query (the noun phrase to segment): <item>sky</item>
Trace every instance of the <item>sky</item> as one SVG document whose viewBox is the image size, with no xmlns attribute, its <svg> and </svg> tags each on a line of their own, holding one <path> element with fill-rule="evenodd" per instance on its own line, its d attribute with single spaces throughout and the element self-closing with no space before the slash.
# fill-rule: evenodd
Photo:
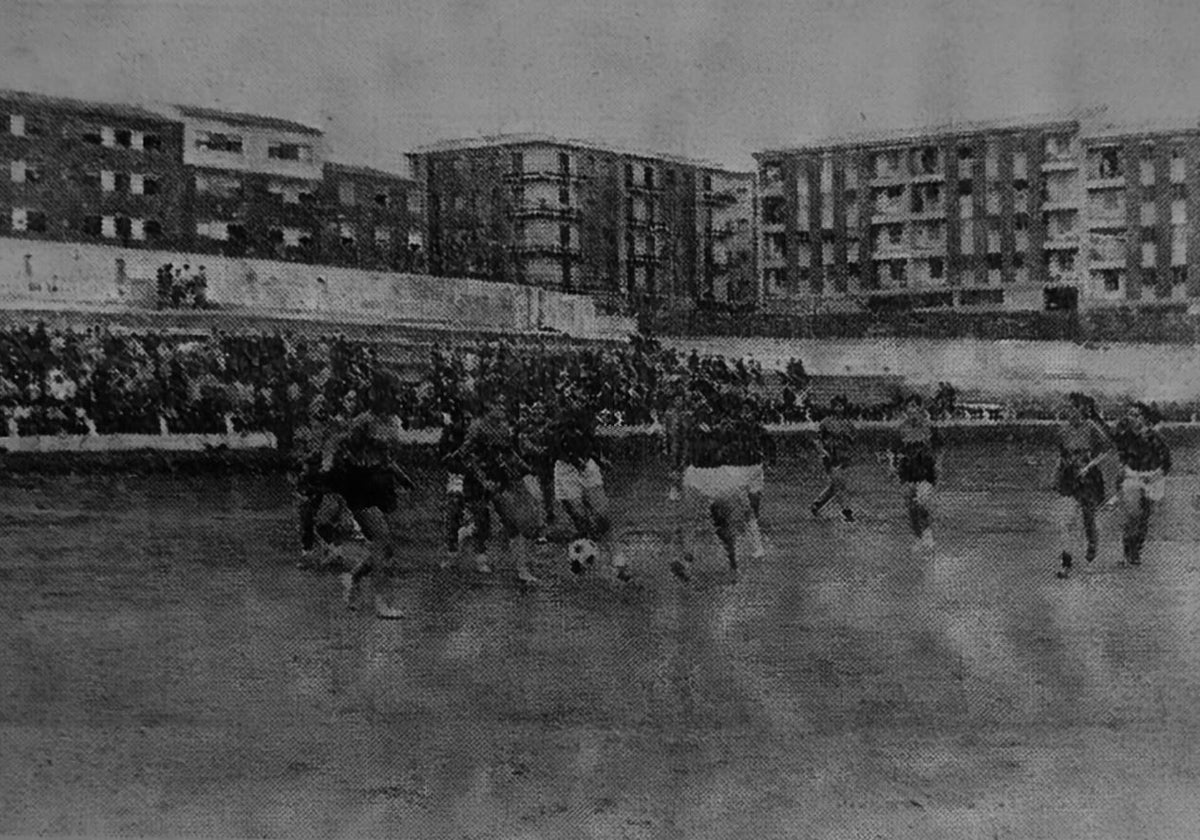
<svg viewBox="0 0 1200 840">
<path fill-rule="evenodd" d="M 1200 119 L 1200 3 L 1195 0 L 789 0 L 329 0 L 0 0 L 0 87 L 110 101 L 187 103 L 287 117 L 325 129 L 335 160 L 407 172 L 405 152 L 424 142 L 502 132 L 532 131 L 696 157 L 741 169 L 752 169 L 754 150 L 803 144 L 829 135 L 973 119 L 1005 118 L 1102 104 L 1116 121 Z"/>
</svg>

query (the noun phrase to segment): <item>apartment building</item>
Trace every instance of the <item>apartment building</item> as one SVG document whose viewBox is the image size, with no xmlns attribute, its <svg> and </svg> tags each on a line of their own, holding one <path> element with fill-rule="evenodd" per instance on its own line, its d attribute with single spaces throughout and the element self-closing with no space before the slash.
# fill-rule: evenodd
<svg viewBox="0 0 1200 840">
<path fill-rule="evenodd" d="M 1188 299 L 1196 281 L 1188 281 L 1187 265 L 1200 257 L 1188 218 L 1196 218 L 1188 185 L 1196 170 L 1197 126 L 1100 128 L 1093 113 L 1077 117 L 973 124 L 839 141 L 757 154 L 760 198 L 760 295 L 767 305 L 811 311 L 869 307 L 1053 309 Z"/>
<path fill-rule="evenodd" d="M 688 159 L 627 151 L 593 143 L 533 135 L 504 135 L 467 140 L 447 141 L 420 148 L 410 155 L 412 173 L 422 189 L 430 270 L 435 274 L 469 276 L 585 292 L 607 300 L 694 302 L 711 293 L 718 277 L 724 290 L 731 267 L 753 259 L 753 249 L 744 239 L 753 222 L 753 179 Z M 740 242 L 746 253 L 729 254 Z"/>
<path fill-rule="evenodd" d="M 285 119 L 190 106 L 174 106 L 170 110 L 184 127 L 183 161 L 191 175 L 190 222 L 194 250 L 230 255 L 316 261 L 320 258 L 321 220 L 318 203 L 324 175 L 325 143 L 321 130 Z"/>
<path fill-rule="evenodd" d="M 413 272 L 423 271 L 425 267 L 421 218 L 421 195 L 416 182 L 403 176 L 368 167 L 326 162 L 321 204 L 324 222 L 322 253 L 324 261 L 373 269 Z"/>
<path fill-rule="evenodd" d="M 183 127 L 152 111 L 129 105 L 99 103 L 4 90 L 0 95 L 0 154 L 6 162 L 6 176 L 0 177 L 0 233 L 7 236 L 153 247 L 177 243 L 186 235 L 187 176 L 183 164 Z"/>
</svg>

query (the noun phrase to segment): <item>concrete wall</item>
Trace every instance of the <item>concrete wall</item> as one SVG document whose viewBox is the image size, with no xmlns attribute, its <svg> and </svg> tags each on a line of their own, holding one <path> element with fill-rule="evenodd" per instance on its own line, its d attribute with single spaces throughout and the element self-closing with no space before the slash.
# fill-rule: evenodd
<svg viewBox="0 0 1200 840">
<path fill-rule="evenodd" d="M 682 350 L 738 357 L 753 356 L 767 368 L 783 369 L 791 356 L 800 359 L 811 375 L 898 375 L 911 385 L 929 390 L 940 381 L 952 382 L 964 395 L 992 398 L 1062 394 L 1075 390 L 1116 398 L 1129 397 L 1168 402 L 1200 400 L 1200 346 L 1127 344 L 1084 346 L 1063 342 L 889 339 L 855 340 L 793 340 L 718 338 L 668 338 L 663 342 Z"/>
<path fill-rule="evenodd" d="M 580 338 L 607 337 L 612 331 L 629 331 L 633 325 L 623 321 L 621 325 L 598 321 L 593 301 L 585 296 L 564 294 L 535 287 L 446 278 L 172 252 L 0 238 L 0 303 L 10 308 L 46 306 L 99 305 L 122 308 L 151 308 L 154 303 L 156 269 L 166 263 L 206 268 L 209 300 L 225 309 L 244 308 L 271 312 L 322 315 L 496 331 L 535 331 L 545 327 Z"/>
</svg>

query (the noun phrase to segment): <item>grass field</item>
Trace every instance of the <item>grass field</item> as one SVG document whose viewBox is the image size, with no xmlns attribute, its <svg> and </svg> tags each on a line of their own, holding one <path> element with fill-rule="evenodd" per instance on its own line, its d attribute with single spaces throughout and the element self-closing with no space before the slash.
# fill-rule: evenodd
<svg viewBox="0 0 1200 840">
<path fill-rule="evenodd" d="M 807 456 L 793 456 L 769 470 L 764 525 L 770 555 L 727 586 L 715 543 L 691 585 L 680 585 L 666 570 L 669 511 L 661 468 L 653 463 L 623 464 L 610 479 L 638 579 L 628 588 L 600 575 L 575 580 L 554 545 L 538 557 L 544 586 L 526 593 L 511 584 L 506 566 L 488 581 L 463 571 L 438 572 L 440 483 L 434 475 L 399 518 L 404 540 L 396 597 L 408 617 L 388 623 L 342 609 L 336 577 L 297 571 L 294 517 L 286 484 L 275 477 L 7 477 L 0 489 L 0 833 L 459 838 L 1002 838 L 1193 837 L 1200 822 L 1200 583 L 1197 448 L 1181 451 L 1141 569 L 1120 569 L 1117 513 L 1102 515 L 1102 555 L 1070 581 L 1057 581 L 1048 448 L 957 446 L 946 457 L 933 555 L 911 555 L 897 488 L 873 461 L 853 469 L 860 523 L 813 520 L 807 508 L 822 479 Z"/>
</svg>

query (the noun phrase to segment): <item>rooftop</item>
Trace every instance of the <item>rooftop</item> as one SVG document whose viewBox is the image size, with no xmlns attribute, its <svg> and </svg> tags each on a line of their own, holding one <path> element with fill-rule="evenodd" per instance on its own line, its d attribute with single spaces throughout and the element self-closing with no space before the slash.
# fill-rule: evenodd
<svg viewBox="0 0 1200 840">
<path fill-rule="evenodd" d="M 128 119 L 151 120 L 162 123 L 170 121 L 168 117 L 147 108 L 129 104 L 101 102 L 13 90 L 0 90 L 0 100 L 12 101 L 33 106 L 56 108 L 90 114 Z"/>
<path fill-rule="evenodd" d="M 552 135 L 532 133 L 513 133 L 509 134 L 486 135 L 472 138 L 449 139 L 417 147 L 411 154 L 419 155 L 495 147 L 545 145 L 602 152 L 646 160 L 663 161 L 717 171 L 726 172 L 732 171 L 726 167 L 706 160 L 659 152 L 626 148 L 600 141 L 556 137 Z"/>
<path fill-rule="evenodd" d="M 828 150 L 841 147 L 886 146 L 907 143 L 949 135 L 970 135 L 990 132 L 1013 131 L 1027 128 L 1068 127 L 1077 127 L 1085 120 L 1094 119 L 1107 110 L 1102 106 L 1098 106 L 1053 113 L 974 121 L 964 121 L 900 129 L 886 129 L 821 138 L 800 146 L 768 149 L 754 153 L 756 159 L 769 155 L 808 151 Z"/>
<path fill-rule="evenodd" d="M 335 162 L 328 162 L 326 166 L 335 171 L 354 175 L 358 175 L 387 180 L 412 182 L 412 179 L 404 175 L 361 165 L 354 165 Z"/>
<path fill-rule="evenodd" d="M 175 107 L 181 115 L 198 119 L 209 119 L 240 126 L 270 128 L 318 136 L 324 134 L 320 129 L 297 122 L 276 117 L 242 113 L 189 105 L 176 105 Z"/>
</svg>

